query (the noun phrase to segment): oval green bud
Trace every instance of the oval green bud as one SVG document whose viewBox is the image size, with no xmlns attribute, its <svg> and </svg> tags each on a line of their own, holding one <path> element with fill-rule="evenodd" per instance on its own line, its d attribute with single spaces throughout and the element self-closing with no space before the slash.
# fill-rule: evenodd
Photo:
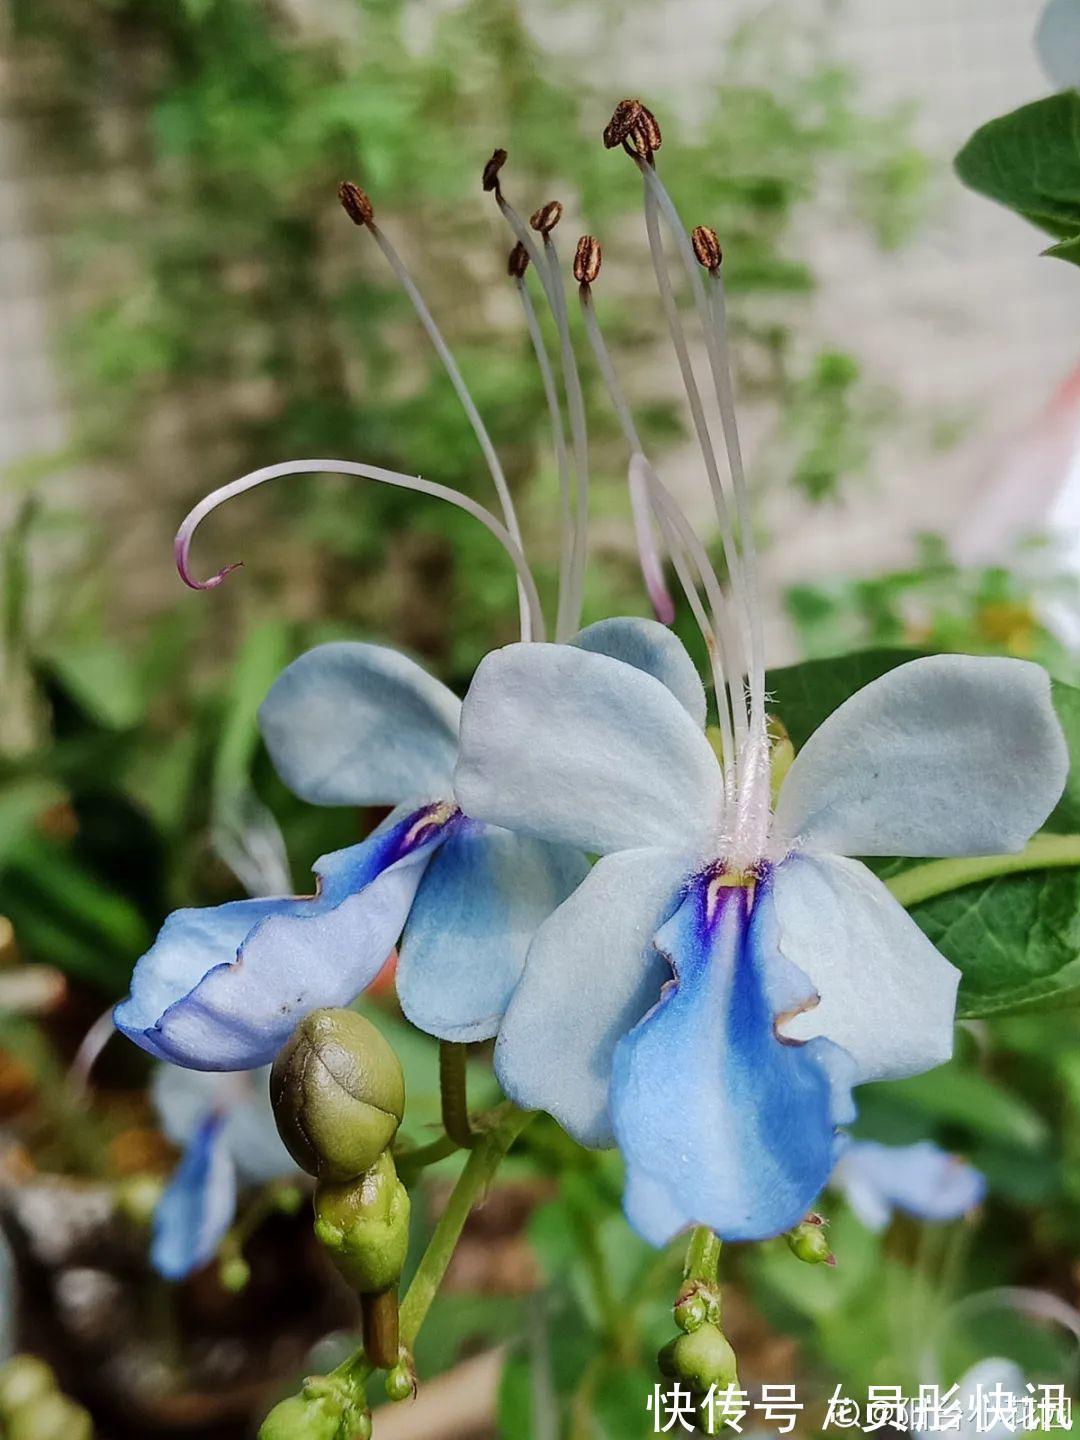
<svg viewBox="0 0 1080 1440">
<path fill-rule="evenodd" d="M 0 1414 L 7 1414 L 32 1400 L 55 1391 L 57 1387 L 55 1374 L 46 1362 L 31 1354 L 21 1354 L 13 1357 L 0 1367 Z"/>
<path fill-rule="evenodd" d="M 384 1384 L 387 1396 L 392 1402 L 401 1402 L 413 1398 L 417 1390 L 416 1378 L 411 1366 L 406 1360 L 400 1360 L 386 1375 Z"/>
<path fill-rule="evenodd" d="M 299 1024 L 272 1066 L 270 1093 L 279 1133 L 296 1164 L 318 1179 L 339 1182 L 351 1180 L 369 1170 L 393 1140 L 404 1113 L 405 1091 L 402 1069 L 394 1051 L 373 1024 L 352 1009 L 323 1009 L 312 1012 Z"/>
<path fill-rule="evenodd" d="M 405 1262 L 408 1245 L 410 1205 L 408 1194 L 398 1178 L 391 1154 L 383 1152 L 364 1176 L 344 1184 L 319 1184 L 315 1194 L 315 1233 L 345 1277 L 360 1293 L 372 1294 L 387 1290 L 397 1284 Z"/>
<path fill-rule="evenodd" d="M 675 1322 L 683 1332 L 692 1333 L 701 1327 L 709 1319 L 709 1309 L 704 1297 L 698 1293 L 693 1293 L 676 1302 L 673 1312 Z"/>
<path fill-rule="evenodd" d="M 20 1406 L 9 1415 L 5 1434 L 8 1440 L 93 1440 L 93 1424 L 87 1411 L 55 1390 L 48 1394 L 40 1395 Z"/>
<path fill-rule="evenodd" d="M 118 1211 L 127 1219 L 136 1225 L 149 1225 L 165 1187 L 162 1178 L 149 1175 L 137 1175 L 123 1179 L 116 1185 L 115 1196 Z"/>
<path fill-rule="evenodd" d="M 258 1440 L 338 1440 L 343 1411 L 342 1406 L 329 1396 L 309 1397 L 301 1395 L 291 1397 L 281 1402 L 268 1414 L 258 1432 Z"/>
<path fill-rule="evenodd" d="M 786 1234 L 787 1244 L 794 1255 L 804 1263 L 817 1264 L 829 1262 L 833 1258 L 826 1231 L 825 1225 L 819 1221 L 805 1221 Z"/>
<path fill-rule="evenodd" d="M 714 1385 L 721 1389 L 731 1385 L 737 1385 L 737 1364 L 734 1352 L 720 1328 L 708 1322 L 693 1332 L 680 1335 L 660 1352 L 659 1363 L 662 1372 L 685 1382 L 693 1392 L 703 1395 Z"/>
</svg>

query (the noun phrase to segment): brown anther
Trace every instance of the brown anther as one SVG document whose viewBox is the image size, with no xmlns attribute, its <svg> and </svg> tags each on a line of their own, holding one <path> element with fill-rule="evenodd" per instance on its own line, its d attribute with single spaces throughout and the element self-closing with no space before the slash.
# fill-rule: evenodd
<svg viewBox="0 0 1080 1440">
<path fill-rule="evenodd" d="M 722 260 L 722 251 L 716 232 L 710 227 L 702 225 L 694 228 L 691 238 L 695 255 L 700 264 L 708 271 L 713 272 L 720 267 Z"/>
<path fill-rule="evenodd" d="M 488 192 L 497 190 L 499 185 L 498 176 L 501 169 L 508 157 L 507 150 L 498 147 L 484 166 L 482 179 L 483 191 Z"/>
<path fill-rule="evenodd" d="M 640 107 L 637 119 L 633 129 L 634 136 L 644 147 L 647 154 L 651 154 L 661 148 L 662 142 L 662 136 L 660 128 L 655 116 L 649 109 L 639 102 Z"/>
<path fill-rule="evenodd" d="M 602 252 L 600 242 L 592 235 L 584 235 L 578 240 L 573 265 L 574 279 L 582 286 L 591 285 L 596 279 L 600 271 L 602 260 Z"/>
<path fill-rule="evenodd" d="M 523 279 L 529 264 L 529 257 L 528 252 L 524 245 L 519 242 L 514 246 L 509 255 L 507 265 L 508 274 L 515 279 Z"/>
<path fill-rule="evenodd" d="M 603 142 L 606 148 L 615 148 L 625 141 L 638 122 L 643 107 L 639 99 L 627 98 L 618 103 L 608 124 L 603 131 Z"/>
<path fill-rule="evenodd" d="M 343 181 L 338 188 L 338 195 L 343 208 L 357 226 L 370 226 L 374 220 L 374 211 L 369 197 L 358 185 L 350 181 Z"/>
<path fill-rule="evenodd" d="M 530 219 L 530 227 L 546 237 L 558 225 L 563 213 L 563 206 L 558 200 L 553 200 L 546 203 L 533 213 Z"/>
</svg>

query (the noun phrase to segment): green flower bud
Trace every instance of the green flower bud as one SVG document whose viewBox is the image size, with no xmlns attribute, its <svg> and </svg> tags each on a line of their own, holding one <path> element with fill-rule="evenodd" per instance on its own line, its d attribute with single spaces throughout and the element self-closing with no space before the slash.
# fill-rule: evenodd
<svg viewBox="0 0 1080 1440">
<path fill-rule="evenodd" d="M 385 1388 L 388 1399 L 394 1402 L 400 1402 L 414 1398 L 417 1391 L 416 1376 L 408 1359 L 403 1359 L 390 1369 L 385 1378 Z"/>
<path fill-rule="evenodd" d="M 710 1317 L 709 1307 L 705 1298 L 701 1293 L 695 1291 L 677 1299 L 673 1312 L 675 1322 L 682 1331 L 691 1333 L 702 1327 Z"/>
<path fill-rule="evenodd" d="M 55 1391 L 57 1387 L 56 1377 L 50 1366 L 44 1361 L 33 1355 L 21 1354 L 13 1357 L 0 1367 L 0 1414 L 8 1414 L 23 1405 L 41 1396 Z"/>
<path fill-rule="evenodd" d="M 297 1027 L 275 1061 L 270 1078 L 270 1093 L 280 1137 L 298 1165 L 318 1179 L 335 1182 L 350 1180 L 368 1171 L 393 1141 L 404 1112 L 405 1094 L 401 1065 L 389 1044 L 369 1021 L 352 1009 L 324 1009 L 311 1012 Z"/>
<path fill-rule="evenodd" d="M 323 1396 L 312 1398 L 301 1395 L 291 1397 L 278 1404 L 267 1416 L 258 1432 L 258 1440 L 338 1440 L 343 1413 L 343 1406 L 331 1397 Z"/>
<path fill-rule="evenodd" d="M 737 1384 L 737 1364 L 734 1352 L 719 1327 L 707 1322 L 691 1333 L 683 1333 L 662 1349 L 658 1357 L 659 1368 L 665 1376 L 682 1381 L 697 1394 L 705 1395 L 714 1384 L 720 1389 Z"/>
<path fill-rule="evenodd" d="M 80 1406 L 55 1390 L 48 1394 L 40 1395 L 20 1406 L 9 1415 L 5 1434 L 8 1440 L 93 1440 L 93 1426 L 90 1415 Z"/>
<path fill-rule="evenodd" d="M 383 1292 L 398 1284 L 408 1249 L 410 1204 L 408 1195 L 397 1175 L 391 1154 L 383 1152 L 364 1176 L 344 1184 L 319 1184 L 315 1194 L 315 1234 L 328 1250 L 341 1273 L 362 1295 Z"/>
<path fill-rule="evenodd" d="M 811 1215 L 792 1230 L 785 1235 L 790 1251 L 799 1259 L 807 1264 L 835 1263 L 828 1240 L 826 1223 L 819 1215 Z"/>
</svg>

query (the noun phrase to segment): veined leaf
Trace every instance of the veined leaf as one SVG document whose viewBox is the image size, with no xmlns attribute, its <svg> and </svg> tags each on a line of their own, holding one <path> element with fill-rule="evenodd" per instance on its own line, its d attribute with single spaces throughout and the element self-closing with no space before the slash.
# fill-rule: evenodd
<svg viewBox="0 0 1080 1440">
<path fill-rule="evenodd" d="M 1080 264 L 1080 91 L 1066 90 L 1061 93 L 1024 106 L 979 128 L 959 153 L 954 164 L 960 179 L 969 187 L 1008 207 L 1053 236 L 1060 242 L 1044 252 Z"/>
</svg>

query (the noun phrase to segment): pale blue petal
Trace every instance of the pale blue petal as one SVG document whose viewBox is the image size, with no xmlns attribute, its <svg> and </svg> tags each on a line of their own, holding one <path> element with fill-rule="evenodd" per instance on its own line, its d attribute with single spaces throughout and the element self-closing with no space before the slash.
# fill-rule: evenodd
<svg viewBox="0 0 1080 1440">
<path fill-rule="evenodd" d="M 1080 0 L 1049 0 L 1040 19 L 1036 35 L 1036 46 L 1042 67 L 1053 85 L 1058 89 L 1080 88 Z"/>
<path fill-rule="evenodd" d="M 982 1202 L 986 1189 L 984 1177 L 976 1169 L 928 1141 L 897 1147 L 866 1141 L 852 1142 L 838 1164 L 832 1182 L 844 1192 L 859 1218 L 872 1230 L 882 1230 L 896 1208 L 923 1220 L 944 1221 L 960 1217 Z"/>
<path fill-rule="evenodd" d="M 453 693 L 405 655 L 385 647 L 358 642 L 333 642 L 316 647 L 291 664 L 274 684 L 259 710 L 259 725 L 277 772 L 292 791 L 309 802 L 326 805 L 386 805 L 449 798 L 456 751 L 460 703 Z"/>
<path fill-rule="evenodd" d="M 274 1118 L 269 1093 L 269 1066 L 257 1070 L 240 1072 L 222 1077 L 239 1083 L 239 1091 L 227 1113 L 225 1138 L 241 1180 L 253 1185 L 300 1174 L 298 1168 L 281 1141 Z"/>
<path fill-rule="evenodd" d="M 613 1142 L 609 1104 L 611 1068 L 616 1044 L 656 1002 L 670 969 L 652 944 L 654 934 L 675 910 L 695 857 L 675 850 L 647 849 L 603 857 L 567 901 L 540 927 L 529 950 L 524 974 L 505 1015 L 495 1048 L 495 1070 L 505 1093 L 523 1108 L 547 1110 L 581 1145 L 606 1146 Z"/>
<path fill-rule="evenodd" d="M 781 789 L 776 812 L 776 834 L 812 851 L 849 855 L 960 856 L 1019 851 L 1042 825 L 1062 793 L 1068 769 L 1067 747 L 1051 703 L 1049 677 L 1041 667 L 1022 660 L 944 654 L 911 661 L 876 679 L 842 704 L 814 733 L 793 762 Z"/>
<path fill-rule="evenodd" d="M 944 958 L 878 878 L 859 862 L 837 857 L 795 855 L 774 870 L 773 888 L 781 952 L 809 978 L 821 1002 L 783 1023 L 783 1034 L 803 1041 L 822 1034 L 848 1052 L 856 1062 L 859 1082 L 911 1076 L 941 1064 L 951 1057 L 956 994 L 961 973 Z"/>
<path fill-rule="evenodd" d="M 692 1224 L 705 1224 L 727 1240 L 754 1240 L 777 1234 L 800 1222 L 828 1180 L 842 1145 L 835 1126 L 851 1118 L 851 1065 L 826 1040 L 798 1046 L 779 1041 L 774 1029 L 776 1014 L 803 1006 L 812 994 L 805 978 L 774 950 L 775 921 L 766 882 L 758 884 L 751 918 L 747 888 L 725 886 L 705 875 L 697 877 L 678 911 L 655 939 L 669 957 L 674 978 L 656 1007 L 616 1048 L 611 1094 L 615 1133 L 628 1170 L 624 1204 L 629 1221 L 645 1239 L 659 1246 Z"/>
<path fill-rule="evenodd" d="M 657 846 L 705 850 L 722 821 L 723 791 L 720 767 L 702 731 L 667 687 L 654 677 L 617 660 L 568 645 L 518 644 L 490 653 L 479 666 L 463 707 L 460 751 L 454 786 L 463 809 L 471 816 L 543 839 L 598 853 Z"/>
<path fill-rule="evenodd" d="M 180 1280 L 210 1262 L 233 1220 L 236 1206 L 236 1174 L 227 1146 L 223 1142 L 224 1119 L 219 1115 L 210 1115 L 200 1125 L 184 1154 L 177 1170 L 158 1203 L 154 1216 L 150 1261 L 157 1273 L 170 1280 Z"/>
<path fill-rule="evenodd" d="M 440 849 L 425 874 L 414 901 L 399 950 L 397 988 L 403 1011 L 415 1026 L 441 1039 L 463 1042 L 489 1039 L 495 1034 L 523 968 L 528 947 L 539 926 L 565 900 L 588 873 L 588 864 L 581 852 L 528 838 L 476 821 L 464 821 Z"/>
<path fill-rule="evenodd" d="M 257 1184 L 295 1173 L 295 1166 L 278 1135 L 269 1098 L 269 1068 L 230 1072 L 204 1072 L 169 1063 L 156 1067 L 151 1083 L 151 1097 L 162 1131 L 176 1146 L 186 1146 L 211 1112 L 223 1117 L 223 1142 L 230 1151 L 240 1179 Z"/>
<path fill-rule="evenodd" d="M 704 730 L 706 722 L 707 706 L 705 691 L 694 663 L 680 640 L 668 627 L 655 620 L 635 617 L 615 617 L 594 623 L 577 634 L 569 643 L 585 650 L 610 656 L 655 677 L 673 693 L 697 725 Z"/>
<path fill-rule="evenodd" d="M 113 1012 L 117 1027 L 156 1057 L 203 1070 L 239 1070 L 269 1064 L 297 1022 L 313 1008 L 349 1004 L 379 972 L 400 933 L 430 855 L 461 817 L 440 807 L 394 818 L 361 844 L 322 858 L 314 868 L 321 884 L 315 898 L 241 901 L 206 910 L 179 911 L 168 919 L 150 951 L 140 960 L 132 977 L 130 996 Z"/>
</svg>

